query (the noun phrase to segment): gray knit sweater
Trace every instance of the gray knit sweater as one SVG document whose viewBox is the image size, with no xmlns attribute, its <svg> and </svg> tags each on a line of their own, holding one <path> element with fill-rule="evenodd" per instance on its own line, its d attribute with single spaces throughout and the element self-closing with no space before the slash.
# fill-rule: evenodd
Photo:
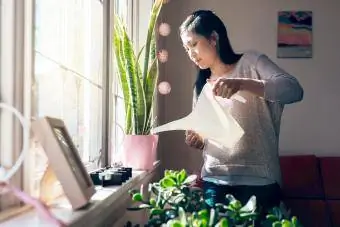
<svg viewBox="0 0 340 227">
<path fill-rule="evenodd" d="M 271 61 L 266 55 L 253 51 L 249 51 L 244 54 L 237 64 L 234 71 L 226 77 L 239 78 L 251 78 L 263 80 L 265 84 L 264 87 L 265 91 L 264 98 L 258 97 L 246 91 L 239 91 L 239 94 L 247 100 L 245 104 L 237 101 L 233 101 L 231 114 L 244 130 L 245 133 L 237 144 L 229 150 L 214 141 L 207 139 L 203 152 L 204 163 L 201 174 L 204 180 L 211 181 L 221 184 L 236 185 L 264 185 L 276 182 L 281 185 L 281 176 L 279 158 L 278 152 L 281 116 L 285 104 L 293 103 L 302 100 L 303 96 L 303 90 L 296 78 L 290 75 Z M 194 97 L 194 106 L 196 99 L 195 94 Z"/>
</svg>

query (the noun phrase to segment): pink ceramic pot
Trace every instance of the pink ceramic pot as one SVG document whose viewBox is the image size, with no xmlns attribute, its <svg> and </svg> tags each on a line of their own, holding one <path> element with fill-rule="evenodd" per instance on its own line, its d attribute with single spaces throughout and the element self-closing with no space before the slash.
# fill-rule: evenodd
<svg viewBox="0 0 340 227">
<path fill-rule="evenodd" d="M 157 160 L 157 153 L 158 135 L 125 135 L 123 146 L 123 150 L 122 159 L 124 166 L 132 167 L 133 169 L 142 170 L 151 170 L 154 164 Z"/>
</svg>

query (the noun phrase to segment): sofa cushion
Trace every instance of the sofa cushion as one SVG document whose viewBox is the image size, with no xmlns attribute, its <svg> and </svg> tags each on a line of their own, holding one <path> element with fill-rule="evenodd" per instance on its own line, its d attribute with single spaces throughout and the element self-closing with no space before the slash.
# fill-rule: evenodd
<svg viewBox="0 0 340 227">
<path fill-rule="evenodd" d="M 331 226 L 331 222 L 327 210 L 326 202 L 323 200 L 301 199 L 285 199 L 284 202 L 288 210 L 291 210 L 291 216 L 296 216 L 301 224 L 304 226 L 309 227 L 327 227 Z"/>
<path fill-rule="evenodd" d="M 340 201 L 338 200 L 332 200 L 334 201 L 329 200 L 327 201 L 326 201 L 331 218 L 332 224 L 332 226 L 340 226 Z"/>
<path fill-rule="evenodd" d="M 321 157 L 319 158 L 320 162 L 320 166 L 325 194 L 326 199 L 340 199 L 340 182 L 339 178 L 340 168 L 340 157 Z"/>
<path fill-rule="evenodd" d="M 295 156 L 280 156 L 280 162 L 282 174 L 282 179 L 283 183 L 282 187 L 283 195 L 284 197 L 293 198 L 320 198 L 324 197 L 321 177 L 319 169 L 319 165 L 317 157 L 313 155 L 299 155 Z"/>
</svg>

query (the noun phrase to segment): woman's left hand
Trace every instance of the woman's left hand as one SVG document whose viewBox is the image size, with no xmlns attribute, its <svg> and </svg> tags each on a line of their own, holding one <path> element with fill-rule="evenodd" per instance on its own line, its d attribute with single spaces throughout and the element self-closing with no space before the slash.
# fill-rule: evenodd
<svg viewBox="0 0 340 227">
<path fill-rule="evenodd" d="M 229 99 L 233 95 L 241 89 L 243 79 L 229 78 L 221 78 L 223 77 L 219 78 L 213 82 L 213 88 L 212 90 L 214 95 L 217 96 L 221 96 L 221 97 Z"/>
</svg>

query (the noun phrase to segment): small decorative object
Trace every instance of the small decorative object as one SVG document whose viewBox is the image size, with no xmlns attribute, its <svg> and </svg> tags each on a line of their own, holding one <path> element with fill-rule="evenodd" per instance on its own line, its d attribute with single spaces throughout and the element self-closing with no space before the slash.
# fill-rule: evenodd
<svg viewBox="0 0 340 227">
<path fill-rule="evenodd" d="M 83 207 L 89 203 L 90 199 L 95 192 L 93 183 L 82 162 L 77 149 L 72 141 L 70 136 L 62 120 L 48 117 L 44 117 L 33 122 L 32 127 L 35 136 L 40 143 L 44 150 L 48 159 L 50 167 L 52 168 L 55 175 L 61 184 L 65 194 L 71 204 L 73 209 L 78 209 Z"/>
<path fill-rule="evenodd" d="M 170 25 L 167 23 L 161 23 L 161 25 L 159 27 L 159 34 L 163 36 L 168 36 L 170 34 L 171 30 Z"/>
<path fill-rule="evenodd" d="M 158 89 L 159 93 L 163 95 L 165 95 L 169 94 L 171 90 L 171 87 L 169 83 L 170 82 L 164 81 L 160 83 L 159 82 Z"/>
<path fill-rule="evenodd" d="M 278 13 L 278 41 L 277 58 L 311 58 L 312 56 L 312 11 L 282 11 Z"/>
<path fill-rule="evenodd" d="M 163 63 L 167 62 L 168 58 L 168 51 L 164 49 L 158 52 L 158 58 L 161 63 Z"/>
<path fill-rule="evenodd" d="M 122 167 L 117 167 L 119 168 L 113 167 L 105 167 L 107 168 L 102 168 L 98 170 L 91 172 L 90 175 L 92 180 L 95 185 L 100 185 L 104 187 L 106 186 L 119 185 L 120 185 L 125 182 L 132 177 L 132 168 Z"/>
</svg>

